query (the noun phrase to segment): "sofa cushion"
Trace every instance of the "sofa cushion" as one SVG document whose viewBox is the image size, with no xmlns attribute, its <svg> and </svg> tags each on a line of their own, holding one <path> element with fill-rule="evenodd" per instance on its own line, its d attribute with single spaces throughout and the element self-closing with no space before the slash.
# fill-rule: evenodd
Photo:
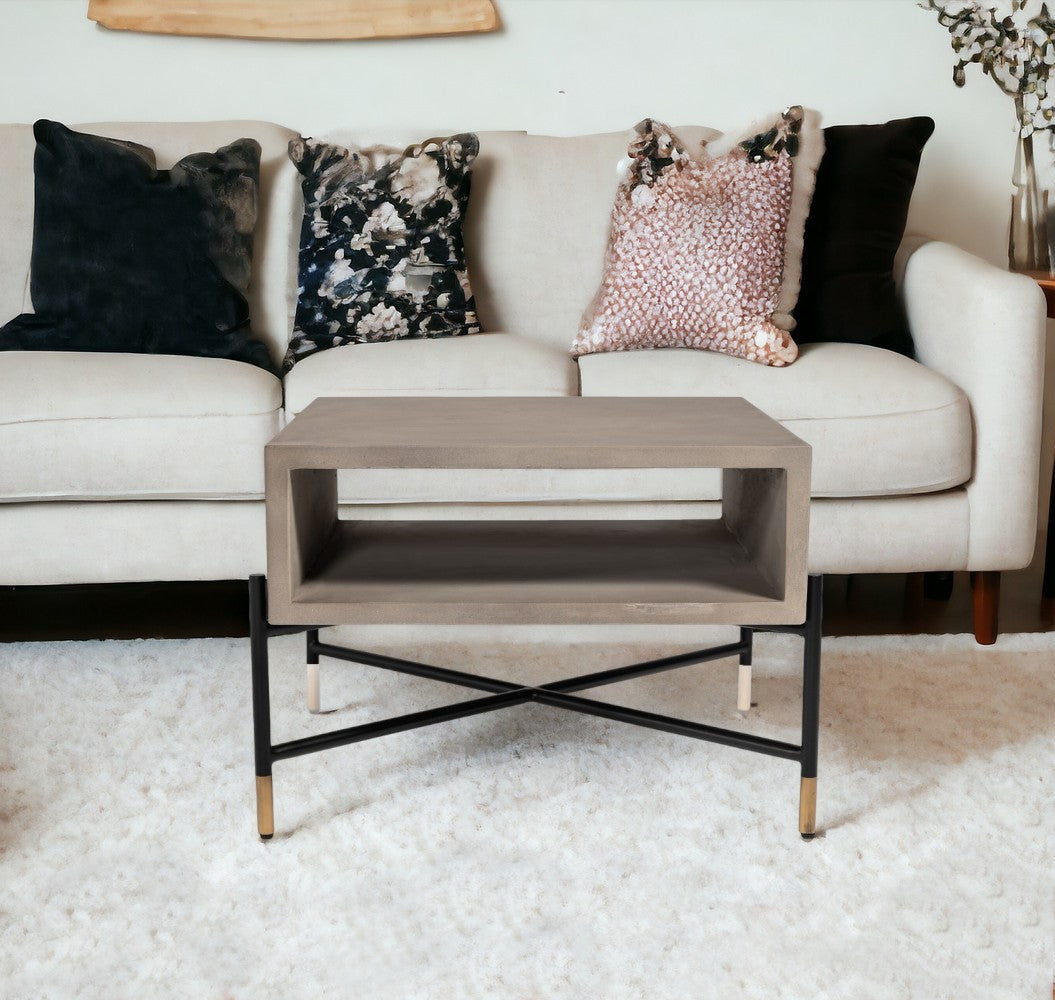
<svg viewBox="0 0 1055 1000">
<path fill-rule="evenodd" d="M 226 359 L 157 355 L 63 352 L 5 352 L 0 379 L 0 500 L 155 498 L 257 498 L 263 495 L 263 447 L 280 426 L 281 384 L 277 378 L 258 367 Z"/>
<path fill-rule="evenodd" d="M 577 371 L 566 350 L 514 334 L 488 333 L 438 339 L 412 339 L 366 344 L 345 345 L 313 354 L 298 362 L 285 378 L 287 418 L 292 417 L 316 398 L 326 396 L 411 395 L 552 396 L 576 395 Z"/>
<path fill-rule="evenodd" d="M 802 346 L 799 360 L 788 368 L 774 369 L 718 354 L 677 349 L 591 355 L 578 360 L 583 396 L 743 396 L 813 446 L 812 495 L 819 497 L 855 497 L 923 493 L 943 490 L 966 482 L 971 477 L 973 436 L 970 406 L 966 394 L 943 376 L 897 353 L 865 345 L 828 343 Z M 665 493 L 674 483 L 656 484 Z"/>
</svg>

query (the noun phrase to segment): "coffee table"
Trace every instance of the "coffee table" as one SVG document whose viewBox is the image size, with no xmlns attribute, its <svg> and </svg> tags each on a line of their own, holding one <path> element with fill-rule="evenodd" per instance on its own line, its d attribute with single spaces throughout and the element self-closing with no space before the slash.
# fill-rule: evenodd
<svg viewBox="0 0 1055 1000">
<path fill-rule="evenodd" d="M 540 703 L 796 761 L 801 765 L 799 831 L 807 839 L 815 834 L 821 632 L 822 578 L 806 575 L 811 447 L 740 398 L 592 398 L 369 397 L 316 399 L 266 446 L 267 575 L 249 578 L 258 832 L 266 840 L 274 833 L 272 770 L 275 761 L 529 702 Z M 338 508 L 337 470 L 376 469 L 722 469 L 721 517 L 689 520 L 351 520 Z M 741 627 L 738 642 L 532 686 L 321 642 L 319 627 L 379 623 L 595 624 L 599 623 L 734 624 Z M 755 631 L 791 633 L 804 639 L 802 737 L 798 745 L 583 698 L 573 692 L 729 656 L 750 665 Z M 457 704 L 271 744 L 268 638 L 306 631 L 308 663 L 325 656 L 451 683 L 488 694 Z"/>
</svg>

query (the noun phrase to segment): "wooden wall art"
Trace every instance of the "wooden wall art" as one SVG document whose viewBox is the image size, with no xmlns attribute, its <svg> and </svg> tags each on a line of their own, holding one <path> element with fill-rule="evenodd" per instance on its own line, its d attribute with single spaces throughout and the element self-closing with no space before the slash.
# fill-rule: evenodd
<svg viewBox="0 0 1055 1000">
<path fill-rule="evenodd" d="M 493 0 L 89 0 L 88 17 L 106 28 L 168 34 L 292 40 L 327 40 L 384 38 L 493 31 L 500 25 Z"/>
</svg>

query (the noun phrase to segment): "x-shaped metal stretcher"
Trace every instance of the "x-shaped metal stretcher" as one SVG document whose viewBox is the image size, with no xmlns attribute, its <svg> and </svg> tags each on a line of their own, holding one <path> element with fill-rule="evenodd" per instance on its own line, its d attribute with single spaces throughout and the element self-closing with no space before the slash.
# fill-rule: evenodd
<svg viewBox="0 0 1055 1000">
<path fill-rule="evenodd" d="M 260 837 L 269 840 L 274 833 L 272 765 L 277 761 L 513 706 L 533 702 L 799 762 L 801 766 L 799 830 L 804 839 L 815 835 L 816 784 L 818 744 L 823 577 L 809 577 L 806 617 L 802 625 L 741 626 L 737 642 L 563 679 L 535 687 L 326 643 L 319 640 L 319 627 L 272 625 L 267 620 L 265 575 L 250 576 L 250 624 L 258 825 Z M 580 697 L 571 693 L 686 666 L 736 656 L 742 664 L 751 664 L 754 632 L 794 634 L 803 637 L 803 682 L 802 737 L 799 745 Z M 485 697 L 305 737 L 275 745 L 271 743 L 268 642 L 271 637 L 307 632 L 307 663 L 316 663 L 323 656 L 425 678 L 490 693 Z"/>
</svg>

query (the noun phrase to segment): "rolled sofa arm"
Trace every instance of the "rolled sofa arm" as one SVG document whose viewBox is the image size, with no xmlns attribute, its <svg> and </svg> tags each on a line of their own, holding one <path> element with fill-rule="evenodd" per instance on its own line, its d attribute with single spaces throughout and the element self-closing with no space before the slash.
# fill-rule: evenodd
<svg viewBox="0 0 1055 1000">
<path fill-rule="evenodd" d="M 968 395 L 972 411 L 974 438 L 973 476 L 967 487 L 969 514 L 968 569 L 982 571 L 1010 570 L 1029 565 L 1036 542 L 1037 494 L 1043 399 L 1046 308 L 1043 292 L 1030 277 L 1005 271 L 950 244 L 911 236 L 902 245 L 895 270 L 919 361 L 946 376 Z"/>
</svg>

